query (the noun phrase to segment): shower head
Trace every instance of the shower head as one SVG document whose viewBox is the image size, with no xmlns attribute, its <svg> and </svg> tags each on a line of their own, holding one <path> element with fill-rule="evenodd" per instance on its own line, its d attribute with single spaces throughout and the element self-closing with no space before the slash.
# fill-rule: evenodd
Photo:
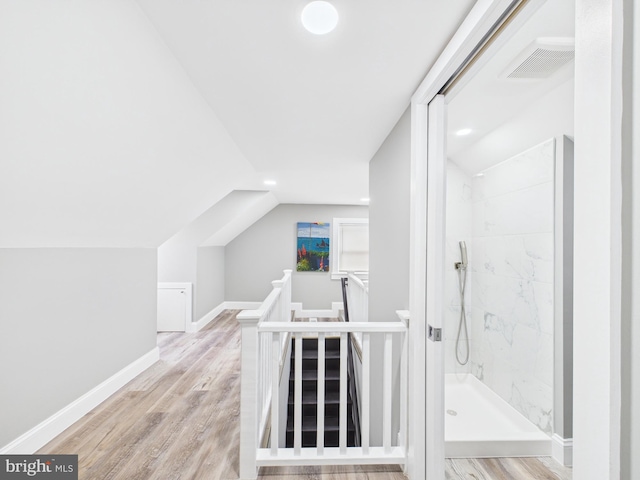
<svg viewBox="0 0 640 480">
<path fill-rule="evenodd" d="M 461 258 L 460 267 L 462 268 L 466 268 L 468 264 L 467 250 L 465 241 L 460 241 L 459 243 L 461 254 Z"/>
<path fill-rule="evenodd" d="M 468 261 L 467 250 L 465 241 L 460 241 L 459 244 L 461 257 L 461 261 L 455 263 L 454 265 L 456 270 L 466 270 L 468 265 Z"/>
</svg>

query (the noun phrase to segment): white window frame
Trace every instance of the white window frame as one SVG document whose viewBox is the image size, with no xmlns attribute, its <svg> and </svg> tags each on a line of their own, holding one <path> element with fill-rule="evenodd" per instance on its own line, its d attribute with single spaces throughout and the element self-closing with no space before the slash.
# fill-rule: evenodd
<svg viewBox="0 0 640 480">
<path fill-rule="evenodd" d="M 339 253 L 341 250 L 342 241 L 340 233 L 341 231 L 341 227 L 347 225 L 369 225 L 369 218 L 334 218 L 332 224 L 331 245 L 330 247 L 331 279 L 339 279 L 348 276 L 349 272 L 345 270 L 340 270 L 339 259 Z M 368 274 L 368 270 L 366 271 L 351 272 L 351 273 L 362 274 Z"/>
</svg>

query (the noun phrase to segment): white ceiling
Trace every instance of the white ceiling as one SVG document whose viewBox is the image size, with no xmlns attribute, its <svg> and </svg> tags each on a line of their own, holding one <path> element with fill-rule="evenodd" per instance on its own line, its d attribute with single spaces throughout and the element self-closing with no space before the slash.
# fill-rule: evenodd
<svg viewBox="0 0 640 480">
<path fill-rule="evenodd" d="M 566 116 L 572 116 L 572 83 L 574 62 L 570 63 L 547 79 L 529 80 L 500 78 L 502 73 L 519 54 L 538 37 L 555 37 L 572 38 L 575 34 L 575 19 L 574 2 L 566 0 L 548 0 L 529 20 L 510 37 L 500 39 L 503 44 L 493 56 L 481 60 L 482 66 L 476 73 L 462 79 L 461 85 L 448 98 L 448 157 L 469 173 L 473 174 L 509 157 L 513 149 L 522 148 L 522 144 L 535 136 L 533 129 L 551 131 L 554 122 L 568 134 Z M 555 103 L 559 109 L 553 119 L 548 117 L 548 111 L 535 112 L 536 107 L 546 101 Z M 519 122 L 515 117 L 522 116 L 526 110 L 531 118 L 543 118 L 532 123 Z M 454 133 L 463 128 L 473 129 L 469 136 L 458 136 Z"/>
<path fill-rule="evenodd" d="M 260 188 L 263 178 L 275 179 L 279 184 L 271 189 L 280 203 L 361 203 L 360 198 L 368 196 L 368 163 L 408 105 L 413 92 L 475 2 L 471 0 L 440 1 L 430 0 L 337 0 L 333 2 L 341 19 L 335 31 L 325 36 L 316 36 L 303 29 L 299 16 L 307 0 L 185 0 L 137 0 L 165 42 L 258 174 L 242 188 Z"/>
</svg>

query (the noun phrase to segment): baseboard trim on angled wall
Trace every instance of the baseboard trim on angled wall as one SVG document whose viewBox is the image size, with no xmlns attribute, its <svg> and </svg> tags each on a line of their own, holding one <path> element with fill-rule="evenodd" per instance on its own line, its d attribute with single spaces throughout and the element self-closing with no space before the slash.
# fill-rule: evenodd
<svg viewBox="0 0 640 480">
<path fill-rule="evenodd" d="M 145 370 L 159 360 L 159 347 L 155 348 L 131 363 L 103 382 L 16 439 L 0 449 L 0 454 L 32 454 L 57 436 Z"/>
<path fill-rule="evenodd" d="M 262 304 L 262 302 L 241 301 L 224 301 L 202 317 L 197 321 L 190 324 L 187 328 L 187 333 L 194 333 L 199 331 L 206 326 L 225 310 L 254 310 L 259 308 Z"/>
<path fill-rule="evenodd" d="M 552 439 L 552 457 L 560 464 L 568 467 L 572 466 L 572 461 L 573 439 L 569 438 L 565 439 L 556 434 L 553 434 Z"/>
<path fill-rule="evenodd" d="M 206 326 L 221 313 L 227 308 L 224 301 L 217 306 L 209 312 L 200 318 L 199 320 L 188 325 L 187 332 L 193 333 L 199 331 Z"/>
</svg>

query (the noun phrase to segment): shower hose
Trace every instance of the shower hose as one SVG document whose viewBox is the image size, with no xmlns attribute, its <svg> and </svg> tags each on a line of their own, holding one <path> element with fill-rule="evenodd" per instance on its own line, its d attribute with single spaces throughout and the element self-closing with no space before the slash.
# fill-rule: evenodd
<svg viewBox="0 0 640 480">
<path fill-rule="evenodd" d="M 468 363 L 470 351 L 468 330 L 467 326 L 465 304 L 465 294 L 467 271 L 466 266 L 462 265 L 458 265 L 457 268 L 458 272 L 459 286 L 461 304 L 460 317 L 456 341 L 455 355 L 459 364 L 464 365 Z M 460 342 L 462 331 L 464 328 L 464 333 L 466 348 L 466 353 L 461 360 L 460 346 Z"/>
</svg>

